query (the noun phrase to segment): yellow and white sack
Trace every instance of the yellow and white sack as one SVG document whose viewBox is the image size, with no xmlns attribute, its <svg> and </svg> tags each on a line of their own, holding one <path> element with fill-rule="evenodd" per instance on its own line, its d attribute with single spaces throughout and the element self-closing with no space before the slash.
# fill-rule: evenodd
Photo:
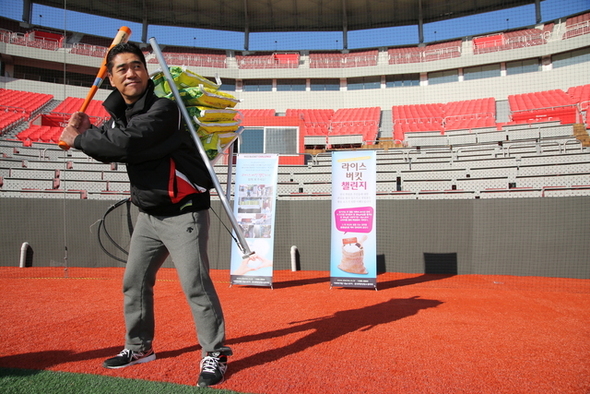
<svg viewBox="0 0 590 394">
<path fill-rule="evenodd" d="M 208 122 L 203 122 L 198 118 L 194 118 L 195 122 L 198 126 L 200 131 L 208 134 L 212 133 L 227 132 L 236 132 L 240 125 L 241 120 L 226 121 Z"/>
<path fill-rule="evenodd" d="M 239 111 L 229 108 L 224 109 L 214 108 L 202 106 L 188 106 L 186 108 L 191 118 L 196 117 L 199 121 L 204 122 L 231 121 L 235 119 Z"/>
<path fill-rule="evenodd" d="M 185 105 L 186 106 L 203 106 L 222 109 L 235 107 L 239 102 L 233 95 L 224 92 L 212 90 L 201 85 L 197 87 L 190 87 L 182 89 L 179 89 L 179 94 Z M 165 97 L 174 100 L 174 94 L 170 94 Z"/>
<path fill-rule="evenodd" d="M 185 67 L 171 66 L 169 70 L 175 85 L 179 89 L 184 89 L 190 87 L 197 87 L 201 85 L 216 92 L 220 88 L 220 84 L 212 81 L 207 78 L 193 72 L 189 70 Z M 164 73 L 160 70 L 158 70 L 150 76 L 155 83 L 155 92 L 158 97 L 163 97 L 172 93 L 169 83 L 166 79 Z"/>
</svg>

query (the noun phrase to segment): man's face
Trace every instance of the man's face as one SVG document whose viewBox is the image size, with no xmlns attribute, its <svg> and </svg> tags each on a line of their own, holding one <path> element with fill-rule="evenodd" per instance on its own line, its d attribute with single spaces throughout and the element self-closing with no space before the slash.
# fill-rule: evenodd
<svg viewBox="0 0 590 394">
<path fill-rule="evenodd" d="M 145 67 L 137 55 L 130 53 L 120 53 L 114 57 L 112 62 L 113 66 L 109 73 L 109 78 L 111 85 L 117 89 L 123 97 L 126 104 L 131 104 L 137 101 L 145 91 L 148 85 L 149 75 Z"/>
</svg>

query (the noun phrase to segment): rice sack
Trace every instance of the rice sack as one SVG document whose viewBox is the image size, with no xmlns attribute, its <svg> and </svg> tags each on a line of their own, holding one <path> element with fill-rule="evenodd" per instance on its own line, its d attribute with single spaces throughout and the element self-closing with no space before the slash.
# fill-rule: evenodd
<svg viewBox="0 0 590 394">
<path fill-rule="evenodd" d="M 233 141 L 240 135 L 237 133 L 242 119 L 236 119 L 239 112 L 234 108 L 240 101 L 230 94 L 218 91 L 219 85 L 183 67 L 169 67 L 172 78 L 185 107 L 191 119 L 192 123 L 209 159 L 213 160 L 222 152 L 224 147 Z M 158 71 L 150 76 L 156 85 L 155 94 L 159 97 L 164 97 L 174 101 L 175 97 L 163 72 Z M 185 125 L 186 131 L 190 131 L 189 125 Z"/>
<path fill-rule="evenodd" d="M 234 132 L 240 127 L 241 120 L 233 121 L 204 122 L 197 118 L 194 118 L 195 122 L 199 127 L 199 132 L 207 133 L 207 134 L 211 133 L 224 132 Z"/>
<path fill-rule="evenodd" d="M 198 119 L 202 122 L 232 121 L 237 116 L 238 112 L 237 110 L 229 108 L 230 109 L 223 109 L 200 106 L 190 106 L 186 108 L 192 118 L 196 117 Z"/>
<path fill-rule="evenodd" d="M 208 134 L 204 136 L 199 136 L 204 149 L 209 159 L 210 160 L 214 160 L 221 151 L 221 147 L 219 138 L 217 134 L 213 133 L 212 134 Z"/>
<path fill-rule="evenodd" d="M 214 133 L 218 136 L 220 144 L 223 147 L 230 143 L 236 138 L 240 136 L 238 133 L 234 132 L 221 132 L 217 133 Z"/>
<path fill-rule="evenodd" d="M 190 87 L 182 89 L 179 89 L 179 94 L 185 105 L 186 106 L 203 106 L 222 109 L 235 107 L 240 101 L 228 93 L 213 90 L 202 86 L 197 87 Z M 172 93 L 166 96 L 166 97 L 174 100 L 174 96 Z"/>
<path fill-rule="evenodd" d="M 177 88 L 182 89 L 190 87 L 196 87 L 201 85 L 214 91 L 219 89 L 220 85 L 204 77 L 189 70 L 186 67 L 172 66 L 168 68 Z M 162 71 L 156 71 L 151 77 L 155 85 L 155 92 L 157 96 L 162 97 L 171 93 L 172 91 Z"/>
</svg>

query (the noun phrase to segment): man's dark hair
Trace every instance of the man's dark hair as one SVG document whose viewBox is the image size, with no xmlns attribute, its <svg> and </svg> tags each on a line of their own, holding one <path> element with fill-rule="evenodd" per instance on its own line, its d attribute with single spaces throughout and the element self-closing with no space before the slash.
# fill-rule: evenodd
<svg viewBox="0 0 590 394">
<path fill-rule="evenodd" d="M 113 60 L 116 56 L 122 53 L 131 53 L 137 55 L 147 70 L 147 66 L 144 54 L 141 50 L 136 44 L 130 43 L 121 43 L 112 47 L 109 51 L 107 55 L 107 68 L 110 74 L 114 65 Z"/>
</svg>

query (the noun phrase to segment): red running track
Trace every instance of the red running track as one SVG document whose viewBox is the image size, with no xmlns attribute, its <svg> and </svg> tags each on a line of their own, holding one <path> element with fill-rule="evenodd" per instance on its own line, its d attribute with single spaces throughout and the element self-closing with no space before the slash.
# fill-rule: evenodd
<svg viewBox="0 0 590 394">
<path fill-rule="evenodd" d="M 230 358 L 227 379 L 219 388 L 259 394 L 364 393 L 571 393 L 588 394 L 590 390 L 590 280 L 474 275 L 446 276 L 387 273 L 378 277 L 378 290 L 330 288 L 329 272 L 274 272 L 274 289 L 238 286 L 229 287 L 229 271 L 212 271 L 223 304 L 228 328 L 228 343 L 236 354 Z M 121 351 L 124 333 L 120 268 L 100 268 L 70 269 L 66 280 L 60 268 L 0 268 L 0 367 L 74 372 L 195 385 L 200 354 L 187 304 L 173 270 L 163 269 L 156 287 L 156 361 L 118 370 L 102 369 L 101 362 Z"/>
</svg>

